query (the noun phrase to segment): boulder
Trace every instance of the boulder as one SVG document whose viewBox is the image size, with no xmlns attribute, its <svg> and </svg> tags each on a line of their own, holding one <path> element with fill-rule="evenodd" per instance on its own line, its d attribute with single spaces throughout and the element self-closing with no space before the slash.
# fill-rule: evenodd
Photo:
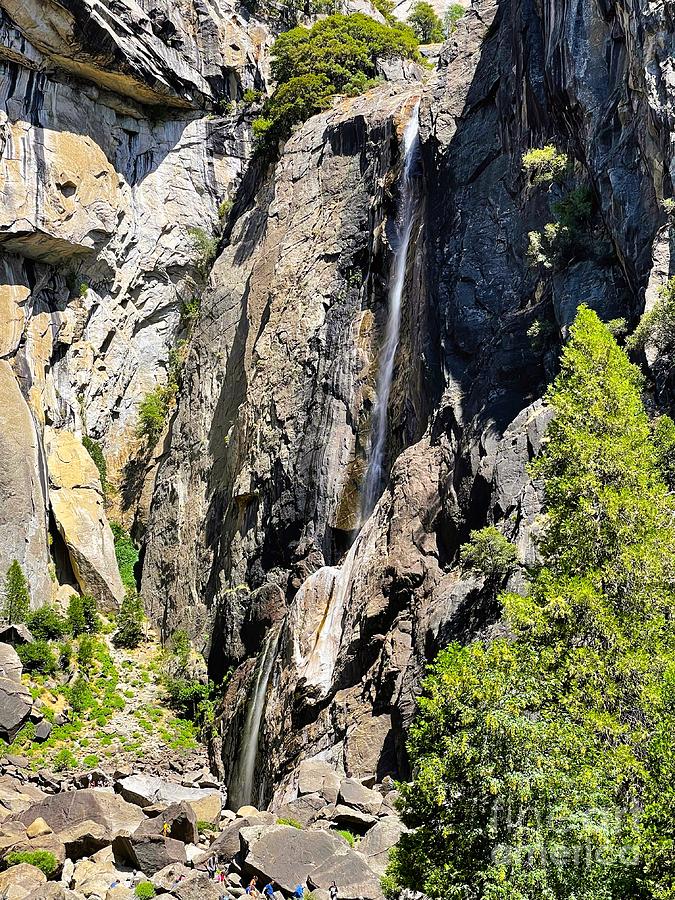
<svg viewBox="0 0 675 900">
<path fill-rule="evenodd" d="M 254 826 L 270 825 L 275 823 L 275 817 L 270 813 L 257 811 L 246 817 L 237 819 L 226 826 L 210 846 L 209 850 L 196 859 L 196 864 L 199 865 L 206 861 L 210 856 L 215 854 L 223 862 L 229 862 L 236 856 L 240 849 L 240 833 L 242 829 Z"/>
<path fill-rule="evenodd" d="M 262 882 L 273 881 L 285 892 L 291 893 L 297 884 L 307 880 L 313 887 L 327 890 L 334 879 L 340 887 L 340 900 L 370 900 L 381 896 L 379 880 L 361 855 L 355 851 L 338 835 L 326 830 L 306 831 L 287 826 L 273 825 L 268 826 L 244 828 L 240 833 L 242 868 L 247 876 L 256 874 Z"/>
<path fill-rule="evenodd" d="M 237 817 L 246 817 L 258 814 L 259 810 L 255 807 L 251 805 L 244 805 L 239 807 L 236 813 Z"/>
<path fill-rule="evenodd" d="M 46 851 L 52 854 L 55 858 L 58 864 L 58 869 L 55 874 L 60 875 L 66 856 L 65 848 L 55 835 L 48 833 L 30 840 L 26 838 L 22 839 L 14 840 L 10 846 L 4 846 L 0 852 L 0 854 L 3 858 L 10 852 L 25 852 Z"/>
<path fill-rule="evenodd" d="M 46 741 L 50 737 L 52 729 L 51 723 L 44 718 L 35 728 L 34 737 L 35 741 L 39 743 Z"/>
<path fill-rule="evenodd" d="M 19 731 L 30 715 L 32 707 L 32 700 L 29 689 L 12 678 L 0 677 L 0 737 L 9 743 L 13 741 Z"/>
<path fill-rule="evenodd" d="M 163 836 L 165 824 L 169 826 L 167 837 L 181 841 L 185 844 L 191 843 L 196 844 L 199 839 L 196 816 L 191 806 L 185 800 L 177 804 L 172 804 L 163 811 L 153 818 L 149 818 L 142 822 L 133 835 L 134 840 L 154 835 Z"/>
<path fill-rule="evenodd" d="M 377 821 L 377 817 L 345 805 L 338 804 L 331 813 L 331 819 L 338 827 L 354 829 L 361 833 L 363 833 Z"/>
<path fill-rule="evenodd" d="M 382 805 L 383 799 L 382 795 L 378 792 L 366 787 L 360 782 L 355 779 L 348 778 L 341 780 L 340 785 L 338 799 L 338 803 L 371 815 L 377 815 Z"/>
<path fill-rule="evenodd" d="M 179 881 L 195 875 L 194 870 L 181 863 L 173 863 L 156 872 L 150 879 L 157 890 L 170 892 Z"/>
<path fill-rule="evenodd" d="M 40 886 L 26 897 L 26 900 L 80 900 L 79 895 L 74 893 L 62 884 L 54 882 L 48 882 Z"/>
<path fill-rule="evenodd" d="M 114 836 L 109 828 L 100 822 L 86 820 L 76 825 L 59 832 L 58 836 L 66 848 L 66 856 L 72 860 L 78 860 L 84 857 L 89 857 L 106 846 L 110 845 Z"/>
<path fill-rule="evenodd" d="M 35 639 L 29 629 L 25 624 L 7 624 L 0 627 L 0 642 L 7 643 L 14 646 L 33 643 Z"/>
<path fill-rule="evenodd" d="M 134 775 L 115 782 L 115 789 L 124 799 L 141 807 L 146 807 L 159 803 L 171 804 L 186 801 L 192 808 L 197 820 L 213 823 L 219 823 L 222 806 L 222 795 L 218 790 L 210 789 L 190 788 L 168 782 L 156 776 L 148 775 Z"/>
<path fill-rule="evenodd" d="M 9 868 L 0 874 L 0 896 L 7 900 L 23 900 L 36 892 L 38 896 L 43 896 L 37 891 L 46 884 L 47 878 L 41 870 L 31 865 L 23 863 Z"/>
<path fill-rule="evenodd" d="M 48 426 L 45 429 L 45 443 L 49 481 L 49 497 L 56 525 L 66 545 L 73 571 L 82 592 L 94 596 L 103 609 L 116 609 L 125 595 L 116 560 L 113 535 L 106 516 L 99 473 L 91 457 L 77 436 L 68 430 L 57 430 Z"/>
<path fill-rule="evenodd" d="M 109 889 L 105 896 L 105 900 L 134 900 L 134 893 L 127 887 L 123 883 Z"/>
<path fill-rule="evenodd" d="M 408 831 L 397 816 L 386 816 L 378 821 L 367 833 L 359 843 L 359 852 L 365 856 L 369 866 L 380 876 L 384 875 L 389 859 L 389 852 L 398 842 L 402 834 Z"/>
<path fill-rule="evenodd" d="M 0 777 L 0 806 L 14 814 L 24 812 L 37 802 L 41 801 L 46 795 L 32 784 L 22 782 L 10 776 L 6 775 Z M 2 827 L 5 828 L 5 822 Z"/>
<path fill-rule="evenodd" d="M 14 647 L 7 643 L 0 643 L 0 677 L 8 679 L 12 681 L 20 682 L 22 671 L 22 665 L 19 657 Z"/>
<path fill-rule="evenodd" d="M 53 833 L 49 825 L 41 818 L 36 818 L 26 829 L 26 834 L 29 839 L 35 838 Z"/>
<path fill-rule="evenodd" d="M 281 806 L 276 810 L 276 814 L 279 819 L 292 819 L 298 822 L 303 826 L 307 826 L 317 819 L 323 811 L 329 809 L 323 796 L 316 794 L 306 794 Z"/>
<path fill-rule="evenodd" d="M 309 759 L 301 762 L 298 768 L 298 792 L 300 796 L 307 794 L 319 794 L 329 803 L 336 803 L 340 785 L 340 778 L 330 764 L 326 761 L 314 759 Z"/>
<path fill-rule="evenodd" d="M 88 821 L 104 826 L 111 838 L 122 831 L 132 832 L 140 825 L 144 818 L 142 811 L 137 807 L 114 795 L 98 789 L 86 789 L 75 791 L 69 791 L 49 796 L 26 811 L 13 817 L 28 826 L 37 818 L 42 817 L 54 832 L 68 831 L 75 826 Z"/>
<path fill-rule="evenodd" d="M 222 900 L 223 895 L 219 886 L 204 873 L 199 873 L 178 883 L 172 890 L 173 896 L 181 900 Z"/>
<path fill-rule="evenodd" d="M 178 863 L 185 864 L 187 860 L 185 846 L 181 841 L 156 835 L 150 835 L 137 840 L 135 836 L 119 835 L 113 840 L 112 847 L 116 865 L 129 866 L 141 870 L 147 876 L 151 876 L 170 865 Z"/>
<path fill-rule="evenodd" d="M 111 863 L 106 863 L 94 860 L 82 860 L 76 865 L 71 886 L 78 894 L 82 894 L 86 897 L 94 896 L 98 898 L 105 897 L 113 881 L 119 878 L 119 874 Z"/>
</svg>

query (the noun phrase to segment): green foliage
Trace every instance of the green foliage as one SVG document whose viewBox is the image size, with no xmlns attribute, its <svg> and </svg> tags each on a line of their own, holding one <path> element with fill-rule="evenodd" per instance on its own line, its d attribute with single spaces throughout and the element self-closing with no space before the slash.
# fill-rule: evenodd
<svg viewBox="0 0 675 900">
<path fill-rule="evenodd" d="M 89 289 L 89 285 L 85 282 L 81 282 L 79 288 L 79 295 L 82 297 L 86 296 L 87 293 Z"/>
<path fill-rule="evenodd" d="M 570 168 L 570 160 L 568 156 L 562 153 L 553 145 L 547 145 L 542 148 L 536 148 L 524 153 L 522 160 L 523 168 L 532 179 L 534 184 L 557 182 L 562 181 L 568 173 Z"/>
<path fill-rule="evenodd" d="M 663 415 L 651 422 L 652 432 L 652 438 L 657 454 L 657 460 L 662 476 L 670 491 L 675 491 L 675 423 L 669 416 Z"/>
<path fill-rule="evenodd" d="M 181 328 L 190 331 L 193 327 L 199 316 L 201 305 L 201 296 L 195 296 L 190 300 L 183 302 L 181 309 L 180 322 Z"/>
<path fill-rule="evenodd" d="M 112 641 L 115 646 L 130 649 L 137 647 L 143 639 L 143 630 L 144 610 L 143 601 L 136 592 L 127 592 L 121 606 L 117 624 L 117 630 L 113 636 Z"/>
<path fill-rule="evenodd" d="M 175 657 L 181 670 L 186 669 L 189 660 L 190 648 L 190 640 L 186 629 L 175 629 L 172 634 L 169 643 L 169 648 L 171 652 Z"/>
<path fill-rule="evenodd" d="M 70 599 L 67 612 L 68 628 L 73 637 L 77 637 L 87 632 L 87 623 L 84 612 L 84 607 L 82 597 L 74 593 Z"/>
<path fill-rule="evenodd" d="M 66 670 L 70 668 L 72 653 L 72 644 L 68 641 L 64 641 L 59 647 L 59 655 L 58 660 L 60 669 Z"/>
<path fill-rule="evenodd" d="M 461 547 L 460 556 L 461 564 L 464 571 L 475 571 L 484 576 L 488 584 L 496 585 L 509 575 L 517 565 L 518 560 L 517 551 L 514 545 L 502 534 L 495 528 L 491 526 L 479 530 L 471 531 L 470 540 Z"/>
<path fill-rule="evenodd" d="M 569 260 L 574 254 L 588 250 L 587 230 L 593 211 L 593 197 L 589 188 L 581 186 L 574 189 L 559 201 L 552 204 L 552 211 L 557 221 L 547 223 L 542 232 L 530 232 L 527 255 L 532 263 L 550 269 Z"/>
<path fill-rule="evenodd" d="M 356 844 L 356 838 L 353 833 L 346 829 L 336 829 L 337 834 L 338 834 L 348 843 L 350 847 L 354 848 Z"/>
<path fill-rule="evenodd" d="M 228 198 L 222 201 L 219 205 L 218 210 L 218 215 L 221 223 L 226 220 L 233 207 L 233 201 Z"/>
<path fill-rule="evenodd" d="M 69 691 L 69 700 L 72 708 L 76 713 L 81 713 L 92 707 L 94 700 L 91 688 L 86 678 L 79 674 Z"/>
<path fill-rule="evenodd" d="M 242 99 L 245 105 L 251 105 L 256 104 L 260 102 L 263 96 L 262 91 L 251 88 L 249 88 L 244 91 Z"/>
<path fill-rule="evenodd" d="M 218 238 L 214 235 L 208 234 L 203 228 L 195 226 L 187 229 L 193 243 L 193 246 L 198 255 L 198 259 L 196 265 L 197 271 L 204 279 L 208 274 L 217 254 L 218 244 Z"/>
<path fill-rule="evenodd" d="M 673 277 L 660 289 L 659 296 L 651 310 L 644 313 L 636 329 L 626 342 L 627 349 L 631 351 L 644 349 L 647 343 L 653 344 L 660 354 L 670 353 L 675 347 L 675 277 Z"/>
<path fill-rule="evenodd" d="M 392 24 L 396 22 L 396 19 L 394 15 L 395 3 L 391 0 L 372 0 L 372 4 L 376 10 L 380 13 L 388 24 Z"/>
<path fill-rule="evenodd" d="M 55 640 L 65 635 L 67 631 L 68 625 L 67 621 L 63 618 L 55 608 L 49 604 L 45 605 L 30 613 L 27 617 L 27 624 L 31 632 L 35 638 L 45 640 Z"/>
<path fill-rule="evenodd" d="M 538 319 L 537 318 L 527 330 L 527 334 L 535 351 L 542 352 L 547 346 L 552 338 L 556 336 L 557 332 L 556 326 L 551 321 Z"/>
<path fill-rule="evenodd" d="M 418 0 L 412 8 L 407 20 L 421 44 L 437 43 L 443 41 L 444 37 L 443 23 L 436 13 L 433 6 L 426 0 Z"/>
<path fill-rule="evenodd" d="M 154 447 L 162 432 L 167 418 L 176 396 L 177 386 L 174 382 L 169 381 L 166 385 L 158 385 L 151 391 L 145 394 L 139 405 L 137 431 L 138 437 L 147 441 L 149 447 Z"/>
<path fill-rule="evenodd" d="M 452 3 L 447 9 L 443 18 L 443 25 L 445 33 L 445 36 L 449 38 L 456 28 L 458 21 L 465 15 L 465 9 L 460 3 Z"/>
<path fill-rule="evenodd" d="M 194 721 L 198 721 L 203 704 L 209 700 L 212 686 L 195 680 L 182 677 L 166 677 L 165 684 L 169 698 L 170 705 L 184 717 Z"/>
<path fill-rule="evenodd" d="M 101 447 L 99 442 L 85 435 L 82 438 L 83 445 L 89 454 L 96 466 L 99 473 L 103 495 L 107 493 L 109 486 L 107 480 L 107 464 Z"/>
<path fill-rule="evenodd" d="M 57 671 L 57 660 L 48 642 L 43 639 L 39 639 L 30 644 L 20 645 L 16 647 L 16 651 L 26 672 L 47 674 L 52 674 Z"/>
<path fill-rule="evenodd" d="M 408 750 L 415 774 L 412 784 L 400 786 L 403 821 L 416 831 L 404 835 L 393 854 L 384 886 L 388 894 L 408 885 L 434 898 L 490 900 L 666 900 L 675 882 L 675 826 L 672 815 L 675 767 L 675 501 L 667 492 L 641 395 L 642 378 L 593 311 L 581 306 L 562 357 L 561 371 L 546 397 L 556 413 L 531 473 L 544 482 L 547 516 L 540 548 L 543 563 L 532 573 L 527 594 L 501 596 L 511 638 L 447 648 L 429 669 L 417 721 L 410 732 Z"/>
<path fill-rule="evenodd" d="M 102 625 L 98 614 L 97 603 L 94 597 L 90 595 L 85 594 L 81 596 L 82 611 L 85 623 L 85 628 L 87 633 L 91 634 L 100 633 Z"/>
<path fill-rule="evenodd" d="M 59 863 L 53 853 L 43 850 L 37 850 L 33 851 L 11 851 L 5 856 L 4 861 L 8 867 L 21 864 L 29 864 L 41 870 L 48 879 L 52 877 L 59 869 Z"/>
<path fill-rule="evenodd" d="M 217 827 L 212 824 L 211 822 L 203 820 L 197 820 L 197 828 L 200 835 L 210 832 L 217 831 Z"/>
<path fill-rule="evenodd" d="M 26 622 L 30 609 L 30 596 L 27 582 L 19 561 L 14 559 L 8 569 L 5 580 L 4 593 L 3 616 L 9 624 L 18 624 Z"/>
<path fill-rule="evenodd" d="M 335 14 L 320 20 L 310 28 L 296 27 L 279 35 L 273 47 L 272 74 L 278 85 L 275 92 L 264 104 L 262 115 L 254 124 L 254 134 L 260 139 L 276 140 L 287 137 L 294 126 L 327 107 L 334 95 L 340 93 L 353 95 L 363 92 L 378 75 L 377 64 L 379 59 L 397 57 L 418 59 L 417 42 L 412 29 L 399 23 L 383 25 L 360 13 L 348 15 Z"/>
<path fill-rule="evenodd" d="M 277 819 L 276 824 L 290 826 L 297 829 L 302 830 L 303 826 L 298 820 L 291 818 L 281 817 Z"/>
<path fill-rule="evenodd" d="M 78 649 L 77 658 L 78 666 L 84 671 L 88 671 L 92 667 L 94 660 L 94 640 L 90 634 L 84 634 L 80 640 Z"/>
<path fill-rule="evenodd" d="M 55 755 L 53 762 L 53 767 L 56 772 L 68 771 L 75 768 L 77 764 L 77 760 L 71 750 L 65 747 L 64 747 Z"/>
<path fill-rule="evenodd" d="M 139 558 L 138 552 L 129 535 L 119 523 L 115 522 L 111 522 L 111 529 L 113 533 L 116 559 L 122 582 L 127 592 L 136 592 L 136 580 L 134 572 L 135 566 Z"/>
<path fill-rule="evenodd" d="M 138 900 L 149 900 L 157 895 L 154 885 L 148 881 L 143 881 L 136 885 L 134 893 Z"/>
<path fill-rule="evenodd" d="M 98 767 L 99 763 L 99 756 L 95 754 L 89 754 L 84 757 L 83 761 L 83 765 L 87 768 L 94 768 Z M 83 743 L 83 741 L 80 742 Z"/>
</svg>

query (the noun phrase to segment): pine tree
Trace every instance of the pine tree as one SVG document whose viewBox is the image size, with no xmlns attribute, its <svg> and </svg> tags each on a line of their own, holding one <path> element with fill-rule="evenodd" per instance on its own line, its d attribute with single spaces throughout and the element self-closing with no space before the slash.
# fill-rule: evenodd
<svg viewBox="0 0 675 900">
<path fill-rule="evenodd" d="M 136 592 L 128 591 L 122 602 L 118 619 L 118 628 L 113 637 L 114 646 L 132 649 L 138 646 L 143 638 L 143 626 L 144 612 L 143 601 Z"/>
<path fill-rule="evenodd" d="M 5 581 L 5 594 L 3 614 L 9 624 L 25 623 L 30 611 L 30 596 L 27 581 L 18 560 L 14 559 L 8 569 Z"/>
<path fill-rule="evenodd" d="M 408 747 L 414 771 L 413 783 L 400 787 L 404 823 L 417 830 L 402 837 L 384 883 L 389 894 L 406 885 L 445 900 L 608 900 L 673 897 L 675 831 L 671 807 L 675 769 L 675 552 L 674 503 L 663 480 L 660 458 L 641 399 L 642 378 L 594 313 L 582 306 L 563 354 L 560 373 L 546 397 L 556 413 L 532 473 L 544 480 L 548 523 L 541 544 L 542 565 L 534 572 L 526 595 L 501 595 L 512 639 L 450 647 L 432 664 Z"/>
</svg>

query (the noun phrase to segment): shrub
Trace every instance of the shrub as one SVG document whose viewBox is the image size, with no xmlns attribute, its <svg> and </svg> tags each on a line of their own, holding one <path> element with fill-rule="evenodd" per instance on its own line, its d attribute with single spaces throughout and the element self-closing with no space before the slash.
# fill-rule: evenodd
<svg viewBox="0 0 675 900">
<path fill-rule="evenodd" d="M 27 616 L 27 624 L 31 632 L 35 638 L 45 640 L 54 640 L 59 638 L 66 634 L 68 623 L 53 606 L 46 604 Z"/>
<path fill-rule="evenodd" d="M 85 756 L 83 760 L 83 765 L 88 768 L 96 768 L 99 764 L 99 759 L 98 755 L 94 754 L 90 754 Z"/>
<path fill-rule="evenodd" d="M 372 0 L 372 4 L 377 11 L 381 14 L 387 23 L 392 24 L 396 22 L 396 19 L 394 15 L 395 3 L 391 0 Z"/>
<path fill-rule="evenodd" d="M 336 829 L 337 833 L 348 843 L 350 847 L 354 847 L 356 843 L 356 839 L 353 833 L 348 830 L 344 829 Z"/>
<path fill-rule="evenodd" d="M 84 607 L 82 599 L 79 595 L 73 594 L 70 599 L 67 612 L 68 625 L 69 630 L 73 637 L 77 637 L 87 632 L 87 623 L 84 612 Z"/>
<path fill-rule="evenodd" d="M 94 462 L 99 473 L 103 494 L 105 495 L 108 489 L 107 474 L 107 464 L 101 447 L 99 442 L 85 435 L 82 439 L 83 445 Z"/>
<path fill-rule="evenodd" d="M 297 829 L 302 829 L 303 825 L 298 820 L 291 818 L 281 817 L 277 819 L 277 825 L 283 825 L 290 826 Z"/>
<path fill-rule="evenodd" d="M 626 346 L 630 351 L 643 350 L 647 343 L 652 343 L 662 355 L 667 353 L 675 347 L 675 277 L 673 277 L 660 290 L 659 295 L 651 310 L 644 313 L 636 329 L 626 342 Z"/>
<path fill-rule="evenodd" d="M 115 547 L 115 553 L 119 571 L 122 582 L 126 590 L 134 592 L 137 588 L 135 574 L 135 567 L 139 558 L 138 552 L 130 537 L 121 524 L 114 521 L 110 523 L 113 534 Z"/>
<path fill-rule="evenodd" d="M 534 184 L 557 182 L 563 180 L 570 168 L 570 160 L 568 156 L 558 151 L 554 145 L 547 145 L 539 149 L 533 149 L 525 153 L 522 158 L 523 168 L 533 180 Z"/>
<path fill-rule="evenodd" d="M 59 646 L 59 667 L 62 669 L 67 670 L 70 666 L 72 655 L 72 646 L 70 642 L 66 641 Z"/>
<path fill-rule="evenodd" d="M 94 634 L 101 631 L 101 621 L 98 613 L 96 600 L 93 596 L 85 594 L 81 598 L 82 610 L 87 633 Z"/>
<path fill-rule="evenodd" d="M 85 282 L 81 282 L 79 288 L 79 295 L 82 297 L 86 296 L 87 293 L 89 289 L 89 285 Z"/>
<path fill-rule="evenodd" d="M 71 770 L 76 767 L 77 763 L 76 759 L 72 751 L 64 747 L 55 755 L 53 762 L 53 767 L 55 771 L 59 772 Z"/>
<path fill-rule="evenodd" d="M 557 333 L 557 329 L 555 325 L 548 320 L 536 319 L 528 329 L 527 334 L 534 350 L 540 352 L 544 350 L 550 341 Z"/>
<path fill-rule="evenodd" d="M 117 630 L 113 636 L 112 640 L 115 647 L 133 649 L 139 645 L 143 638 L 143 631 L 144 609 L 142 600 L 136 592 L 127 592 L 121 606 L 117 624 Z"/>
<path fill-rule="evenodd" d="M 187 330 L 191 329 L 196 321 L 198 319 L 201 307 L 201 297 L 197 296 L 189 300 L 184 302 L 181 308 L 180 323 L 181 327 Z"/>
<path fill-rule="evenodd" d="M 534 264 L 550 268 L 567 260 L 575 254 L 587 250 L 588 240 L 583 240 L 587 234 L 587 229 L 593 210 L 593 197 L 589 188 L 582 186 L 571 191 L 563 198 L 552 205 L 552 211 L 557 221 L 547 223 L 542 232 L 530 232 L 527 255 Z"/>
<path fill-rule="evenodd" d="M 356 94 L 365 90 L 378 74 L 377 63 L 379 59 L 394 57 L 419 59 L 416 38 L 412 29 L 400 23 L 383 25 L 360 13 L 348 15 L 335 14 L 318 21 L 310 28 L 296 27 L 279 35 L 272 50 L 272 71 L 278 87 L 263 106 L 262 116 L 254 123 L 254 134 L 269 141 L 287 137 L 293 127 L 326 107 L 335 93 Z"/>
<path fill-rule="evenodd" d="M 444 38 L 443 23 L 436 13 L 432 5 L 424 0 L 418 0 L 412 8 L 410 13 L 407 18 L 408 23 L 422 44 L 435 43 L 441 42 Z"/>
<path fill-rule="evenodd" d="M 447 9 L 443 18 L 443 24 L 445 35 L 448 39 L 455 30 L 458 22 L 465 14 L 465 9 L 460 3 L 452 3 Z"/>
<path fill-rule="evenodd" d="M 145 394 L 139 405 L 137 433 L 140 438 L 145 439 L 151 448 L 155 446 L 164 427 L 165 422 L 176 395 L 177 386 L 171 382 L 166 385 L 157 385 L 155 389 Z"/>
<path fill-rule="evenodd" d="M 57 671 L 57 660 L 48 642 L 42 639 L 40 639 L 31 644 L 17 645 L 16 650 L 25 671 L 29 672 L 47 674 L 52 674 Z"/>
<path fill-rule="evenodd" d="M 246 105 L 250 105 L 258 103 L 262 98 L 263 95 L 261 91 L 249 88 L 244 91 L 243 96 L 243 101 Z"/>
<path fill-rule="evenodd" d="M 8 568 L 5 580 L 4 595 L 3 616 L 9 624 L 17 624 L 26 622 L 30 609 L 30 596 L 27 582 L 21 566 L 15 558 Z"/>
<path fill-rule="evenodd" d="M 90 634 L 86 634 L 81 637 L 78 648 L 77 659 L 79 667 L 85 671 L 89 670 L 92 666 L 94 658 L 94 641 Z"/>
<path fill-rule="evenodd" d="M 470 540 L 461 547 L 460 554 L 461 565 L 464 571 L 474 571 L 483 575 L 489 584 L 495 585 L 502 581 L 517 565 L 518 559 L 516 547 L 500 532 L 495 528 L 491 526 L 479 530 L 471 531 Z"/>
<path fill-rule="evenodd" d="M 143 881 L 136 885 L 134 893 L 138 900 L 149 900 L 157 895 L 154 885 L 148 881 Z"/>
<path fill-rule="evenodd" d="M 169 695 L 170 705 L 185 717 L 194 721 L 198 720 L 201 705 L 210 698 L 210 686 L 201 682 L 182 677 L 166 677 L 165 686 Z"/>
<path fill-rule="evenodd" d="M 69 701 L 72 708 L 76 713 L 81 713 L 92 707 L 94 700 L 93 693 L 87 679 L 79 674 L 69 691 Z"/>
<path fill-rule="evenodd" d="M 51 878 L 58 870 L 59 864 L 53 853 L 43 850 L 37 850 L 33 851 L 10 851 L 5 857 L 4 861 L 8 867 L 21 864 L 29 864 L 41 870 L 47 878 Z"/>
<path fill-rule="evenodd" d="M 214 235 L 210 235 L 202 228 L 194 226 L 187 229 L 192 240 L 194 249 L 197 251 L 198 257 L 196 267 L 198 272 L 202 277 L 206 277 L 216 256 L 218 248 L 218 238 Z"/>
<path fill-rule="evenodd" d="M 658 464 L 662 475 L 670 491 L 675 491 L 675 423 L 668 415 L 661 415 L 651 423 L 652 431 L 652 439 L 656 449 Z"/>
</svg>

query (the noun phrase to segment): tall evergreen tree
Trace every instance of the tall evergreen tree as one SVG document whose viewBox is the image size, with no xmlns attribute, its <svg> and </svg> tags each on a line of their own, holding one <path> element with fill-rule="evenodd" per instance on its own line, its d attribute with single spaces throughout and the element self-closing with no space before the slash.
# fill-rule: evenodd
<svg viewBox="0 0 675 900">
<path fill-rule="evenodd" d="M 673 701 L 675 694 L 675 503 L 668 493 L 641 398 L 641 376 L 593 312 L 582 306 L 563 354 L 561 371 L 546 397 L 556 412 L 542 453 L 533 466 L 533 474 L 544 479 L 548 523 L 541 544 L 542 565 L 533 573 L 527 595 L 501 595 L 513 639 L 448 647 L 431 667 L 409 745 L 415 780 L 401 789 L 404 822 L 417 830 L 401 839 L 384 884 L 389 892 L 406 885 L 445 900 L 631 900 L 675 897 L 675 863 L 672 807 L 675 748 Z"/>
<path fill-rule="evenodd" d="M 5 582 L 3 614 L 9 624 L 25 623 L 30 611 L 30 597 L 28 585 L 22 569 L 18 561 L 14 558 L 7 572 Z"/>
</svg>

